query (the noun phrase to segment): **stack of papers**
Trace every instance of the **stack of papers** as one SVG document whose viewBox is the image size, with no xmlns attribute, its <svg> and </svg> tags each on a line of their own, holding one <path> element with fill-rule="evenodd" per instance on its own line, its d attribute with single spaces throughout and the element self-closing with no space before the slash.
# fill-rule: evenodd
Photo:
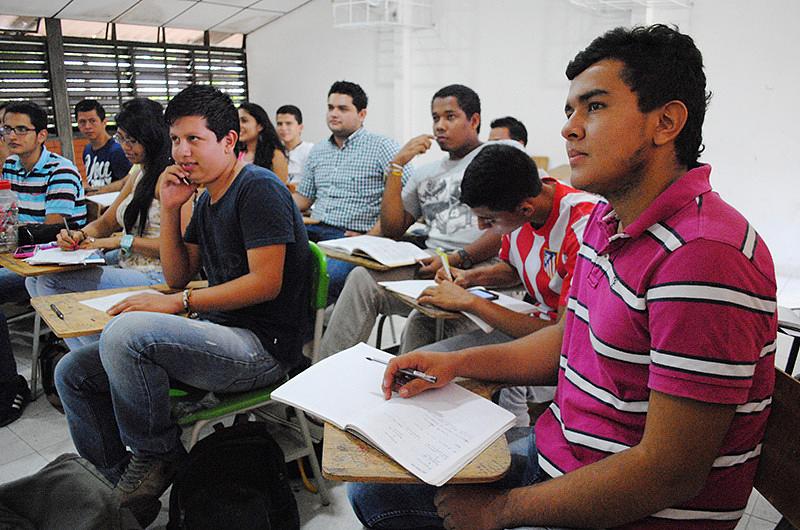
<svg viewBox="0 0 800 530">
<path fill-rule="evenodd" d="M 105 260 L 101 252 L 95 249 L 80 249 L 72 251 L 65 251 L 59 248 L 49 248 L 42 250 L 37 250 L 33 257 L 26 258 L 26 262 L 32 265 L 75 265 L 104 264 Z"/>
<path fill-rule="evenodd" d="M 108 193 L 98 194 L 87 196 L 86 200 L 93 202 L 103 207 L 109 207 L 114 201 L 119 196 L 120 192 L 110 192 Z"/>
<path fill-rule="evenodd" d="M 381 388 L 385 365 L 367 360 L 367 357 L 389 361 L 392 355 L 361 343 L 320 361 L 272 392 L 272 399 L 294 406 L 322 418 L 339 428 L 353 433 L 385 453 L 410 472 L 428 484 L 439 486 L 445 483 L 511 427 L 515 421 L 514 415 L 495 404 L 453 383 L 409 398 L 384 399 Z"/>
<path fill-rule="evenodd" d="M 406 280 L 404 281 L 383 281 L 378 283 L 386 289 L 412 298 L 417 299 L 426 288 L 436 286 L 435 280 Z M 523 313 L 531 313 L 539 311 L 537 307 L 529 303 L 495 291 L 491 291 L 499 297 L 491 302 L 500 306 L 513 311 Z M 476 315 L 466 312 L 461 312 L 487 334 L 495 329 Z"/>
</svg>

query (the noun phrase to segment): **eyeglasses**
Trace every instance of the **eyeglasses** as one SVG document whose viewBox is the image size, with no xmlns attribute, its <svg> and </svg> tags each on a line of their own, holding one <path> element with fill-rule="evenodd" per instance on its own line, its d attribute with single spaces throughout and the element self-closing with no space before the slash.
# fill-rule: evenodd
<svg viewBox="0 0 800 530">
<path fill-rule="evenodd" d="M 124 137 L 119 133 L 114 134 L 114 140 L 121 145 L 126 145 L 131 148 L 139 145 L 139 142 L 135 139 L 131 137 Z"/>
<path fill-rule="evenodd" d="M 17 136 L 23 136 L 35 130 L 34 128 L 29 128 L 25 126 L 18 126 L 14 127 L 8 126 L 1 126 L 0 131 L 3 136 L 9 136 L 13 133 Z"/>
</svg>

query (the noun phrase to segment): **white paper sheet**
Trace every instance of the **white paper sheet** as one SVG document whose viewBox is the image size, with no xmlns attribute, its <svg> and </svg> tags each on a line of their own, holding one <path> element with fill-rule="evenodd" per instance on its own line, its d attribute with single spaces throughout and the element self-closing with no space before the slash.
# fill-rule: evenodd
<svg viewBox="0 0 800 530">
<path fill-rule="evenodd" d="M 106 312 L 111 307 L 123 300 L 131 296 L 139 294 L 162 294 L 152 289 L 145 289 L 143 290 L 131 291 L 113 294 L 101 297 L 81 301 L 82 304 L 100 311 Z"/>
</svg>

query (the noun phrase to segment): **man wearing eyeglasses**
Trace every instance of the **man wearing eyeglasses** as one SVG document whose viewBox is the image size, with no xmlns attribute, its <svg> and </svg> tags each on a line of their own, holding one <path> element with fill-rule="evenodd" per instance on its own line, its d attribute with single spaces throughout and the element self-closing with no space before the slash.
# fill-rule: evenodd
<svg viewBox="0 0 800 530">
<path fill-rule="evenodd" d="M 72 162 L 47 150 L 44 144 L 48 136 L 46 112 L 34 102 L 12 102 L 6 106 L 0 131 L 10 155 L 4 162 L 2 176 L 12 184 L 12 189 L 18 196 L 19 223 L 36 223 L 61 224 L 66 220 L 73 226 L 82 226 L 87 218 L 82 182 L 78 171 Z M 31 397 L 26 379 L 18 373 L 10 343 L 4 315 L 0 311 L 0 426 L 4 426 L 19 418 Z M 24 278 L 4 269 L 0 269 L 0 303 L 26 300 L 28 295 L 24 285 Z"/>
<path fill-rule="evenodd" d="M 83 150 L 83 159 L 85 168 L 86 184 L 86 194 L 117 192 L 122 189 L 125 178 L 130 171 L 131 165 L 119 143 L 109 135 L 106 129 L 107 121 L 105 109 L 98 101 L 91 99 L 84 99 L 75 105 L 75 116 L 79 131 L 89 142 Z"/>
</svg>

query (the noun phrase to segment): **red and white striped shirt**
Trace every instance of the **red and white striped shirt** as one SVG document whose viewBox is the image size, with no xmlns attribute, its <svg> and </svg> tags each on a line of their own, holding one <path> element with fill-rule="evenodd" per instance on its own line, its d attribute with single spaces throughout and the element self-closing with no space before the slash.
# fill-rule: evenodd
<svg viewBox="0 0 800 530">
<path fill-rule="evenodd" d="M 534 228 L 528 223 L 503 237 L 499 258 L 515 268 L 533 303 L 540 312 L 540 317 L 549 320 L 557 318 L 558 307 L 565 305 L 585 225 L 599 197 L 570 187 L 551 177 L 543 177 L 542 181 L 555 186 L 552 209 L 545 223 L 540 228 Z"/>
<path fill-rule="evenodd" d="M 618 220 L 608 204 L 600 204 L 592 214 L 585 231 L 569 299 L 556 396 L 551 407 L 535 425 L 540 466 L 551 476 L 558 476 L 634 446 L 642 439 L 651 390 L 703 402 L 736 405 L 736 413 L 702 491 L 694 498 L 625 527 L 656 529 L 733 529 L 744 512 L 752 487 L 774 386 L 774 355 L 776 343 L 776 286 L 772 259 L 766 245 L 746 219 L 712 192 L 709 182 L 710 166 L 704 165 L 690 171 L 664 191 L 624 232 L 617 234 Z"/>
</svg>

